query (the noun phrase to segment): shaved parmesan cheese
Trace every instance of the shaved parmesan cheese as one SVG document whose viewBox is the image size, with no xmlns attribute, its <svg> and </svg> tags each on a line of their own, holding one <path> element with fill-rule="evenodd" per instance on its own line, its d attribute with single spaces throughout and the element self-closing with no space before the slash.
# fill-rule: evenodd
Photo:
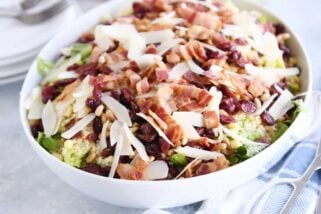
<svg viewBox="0 0 321 214">
<path fill-rule="evenodd" d="M 39 91 L 38 89 L 33 90 L 32 94 L 28 99 L 25 104 L 25 106 L 27 110 L 29 109 L 28 115 L 28 119 L 41 119 L 42 115 L 42 110 L 43 112 L 44 105 L 42 101 L 41 95 L 41 91 L 39 87 Z"/>
<path fill-rule="evenodd" d="M 204 75 L 205 71 L 199 66 L 191 59 L 189 60 L 186 61 L 186 62 L 192 72 L 193 72 L 200 75 Z"/>
<path fill-rule="evenodd" d="M 153 120 L 153 119 L 143 113 L 139 112 L 141 113 L 138 113 L 136 114 L 145 120 L 153 126 L 153 127 L 157 132 L 159 136 L 163 138 L 166 142 L 173 146 L 173 143 L 169 140 L 165 134 L 158 126 Z"/>
<path fill-rule="evenodd" d="M 100 149 L 102 150 L 107 147 L 106 138 L 106 134 L 107 128 L 109 124 L 109 121 L 106 121 L 103 125 L 100 136 Z"/>
<path fill-rule="evenodd" d="M 166 53 L 169 50 L 173 48 L 179 44 L 181 42 L 185 40 L 180 38 L 178 39 L 173 39 L 167 40 L 161 43 L 157 48 L 157 53 L 158 55 L 162 55 Z"/>
<path fill-rule="evenodd" d="M 124 123 L 129 126 L 132 126 L 132 123 L 127 108 L 120 103 L 116 100 L 107 94 L 105 93 L 103 94 L 101 99 L 104 104 L 113 112 L 118 120 Z"/>
<path fill-rule="evenodd" d="M 43 79 L 42 83 L 47 83 L 45 82 L 53 81 L 57 78 L 60 73 L 67 71 L 67 68 L 70 67 L 70 66 L 80 62 L 81 58 L 81 56 L 82 55 L 78 54 L 73 57 L 70 58 L 65 61 L 59 66 L 55 68 L 47 74 L 47 76 Z"/>
<path fill-rule="evenodd" d="M 257 110 L 254 114 L 254 115 L 258 116 L 256 115 L 261 115 L 270 105 L 278 95 L 279 94 L 273 94 L 273 95 L 268 98 L 268 99 L 264 101 L 263 105 L 258 109 Z"/>
<path fill-rule="evenodd" d="M 161 61 L 162 59 L 163 58 L 159 56 L 154 54 L 145 54 L 141 56 L 135 59 L 135 60 L 137 64 L 140 69 L 143 69 L 152 65 L 156 63 L 157 61 Z"/>
<path fill-rule="evenodd" d="M 224 70 L 223 69 L 223 68 L 214 64 L 212 64 L 209 69 L 212 73 L 218 73 Z"/>
<path fill-rule="evenodd" d="M 147 154 L 144 146 L 142 142 L 135 137 L 128 127 L 124 124 L 123 123 L 123 128 L 125 132 L 127 138 L 135 148 L 141 158 L 146 162 L 150 159 L 149 158 Z"/>
<path fill-rule="evenodd" d="M 188 139 L 193 140 L 199 139 L 200 137 L 200 136 L 190 122 L 188 118 L 180 117 L 178 117 L 174 115 L 173 114 L 173 118 L 182 129 L 185 137 Z"/>
<path fill-rule="evenodd" d="M 174 38 L 175 35 L 173 31 L 169 29 L 165 29 L 165 30 L 154 31 L 139 33 L 139 35 L 143 37 L 145 39 L 146 43 L 147 44 L 160 43 L 167 40 Z"/>
<path fill-rule="evenodd" d="M 169 73 L 169 79 L 174 80 L 180 80 L 183 75 L 190 70 L 189 69 L 189 68 L 186 62 L 181 62 L 183 63 L 179 63 L 172 68 Z"/>
<path fill-rule="evenodd" d="M 219 112 L 219 106 L 221 102 L 222 96 L 223 96 L 221 91 L 218 91 L 216 87 L 214 86 L 210 88 L 209 93 L 213 97 L 209 103 L 207 107 L 207 110 L 211 111 L 215 111 L 218 117 L 220 115 Z"/>
<path fill-rule="evenodd" d="M 173 117 L 177 118 L 179 120 L 186 120 L 192 125 L 198 127 L 204 127 L 203 119 L 203 115 L 201 113 L 197 112 L 173 112 Z"/>
<path fill-rule="evenodd" d="M 158 160 L 151 162 L 148 166 L 144 172 L 144 179 L 147 180 L 153 180 L 167 178 L 168 174 L 169 168 L 166 162 L 161 160 Z"/>
<path fill-rule="evenodd" d="M 120 135 L 120 131 L 122 126 L 122 124 L 119 120 L 115 120 L 112 124 L 110 128 L 110 142 L 111 146 L 114 146 L 118 140 Z"/>
<path fill-rule="evenodd" d="M 122 136 L 123 142 L 122 148 L 120 154 L 121 155 L 130 156 L 135 155 L 135 154 L 131 145 L 131 141 L 127 138 L 125 131 L 122 126 L 120 130 L 120 135 Z M 120 139 L 120 136 L 119 137 Z"/>
<path fill-rule="evenodd" d="M 199 43 L 205 48 L 211 51 L 215 52 L 219 52 L 220 54 L 224 54 L 224 51 L 223 51 L 219 49 L 214 46 L 201 42 L 198 41 L 198 43 Z"/>
<path fill-rule="evenodd" d="M 267 147 L 268 145 L 268 144 L 256 142 L 249 140 L 248 139 L 241 136 L 227 128 L 223 126 L 221 126 L 224 133 L 229 136 L 236 140 L 240 141 L 242 144 L 252 146 L 259 146 L 263 148 Z"/>
<path fill-rule="evenodd" d="M 31 94 L 26 100 L 24 103 L 24 108 L 28 110 L 30 110 L 31 107 L 34 101 L 41 96 L 41 91 L 40 87 L 35 87 L 34 89 L 33 87 Z"/>
<path fill-rule="evenodd" d="M 217 12 L 218 10 L 218 8 L 214 5 L 211 3 L 206 1 L 192 0 L 171 0 L 170 3 L 182 2 L 186 2 L 198 5 L 202 5 L 202 6 L 206 7 L 213 12 Z"/>
<path fill-rule="evenodd" d="M 130 59 L 134 59 L 138 57 L 143 54 L 146 46 L 146 42 L 144 38 L 138 34 L 137 30 L 136 29 L 133 25 L 129 24 L 115 24 L 111 25 L 100 25 L 95 28 L 99 27 L 100 33 L 113 40 L 119 41 L 124 47 L 124 48 L 128 50 L 128 58 Z"/>
<path fill-rule="evenodd" d="M 89 114 L 77 122 L 73 127 L 61 134 L 62 137 L 66 139 L 70 139 L 71 138 L 80 131 L 84 129 L 90 122 L 92 122 L 95 117 L 95 115 L 96 114 L 93 113 Z"/>
<path fill-rule="evenodd" d="M 64 71 L 66 72 L 62 72 L 58 74 L 57 79 L 65 79 L 74 78 L 78 78 L 79 75 L 73 71 Z"/>
<path fill-rule="evenodd" d="M 127 61 L 120 61 L 120 62 L 108 65 L 108 67 L 116 73 L 121 72 L 121 69 L 126 66 L 131 62 Z"/>
<path fill-rule="evenodd" d="M 188 157 L 195 158 L 202 160 L 208 161 L 209 160 L 215 159 L 219 157 L 223 156 L 221 153 L 213 151 L 208 151 L 191 147 L 187 146 L 183 147 L 177 147 L 179 148 L 175 149 L 175 152 L 184 154 L 184 155 Z"/>
<path fill-rule="evenodd" d="M 247 64 L 246 63 L 245 68 L 250 75 L 256 75 L 267 82 L 269 86 L 270 86 L 276 83 L 281 82 L 279 81 L 285 77 L 296 75 L 300 74 L 299 73 L 299 69 L 297 67 L 289 68 L 283 68 L 285 69 L 279 68 L 271 68 L 261 67 L 257 67 L 251 64 Z"/>
<path fill-rule="evenodd" d="M 268 112 L 272 116 L 274 120 L 276 120 L 283 116 L 286 112 L 292 108 L 293 108 L 292 99 L 294 97 L 292 93 L 286 89 L 287 90 L 283 90 L 281 94 L 275 102 L 270 108 Z"/>
<path fill-rule="evenodd" d="M 117 167 L 117 166 L 119 162 L 120 155 L 122 148 L 123 142 L 123 138 L 121 135 L 116 146 L 114 154 L 112 163 L 110 171 L 108 177 L 109 177 L 113 178 L 115 174 Z"/>
<path fill-rule="evenodd" d="M 55 107 L 51 101 L 49 100 L 44 107 L 42 113 L 42 117 L 41 117 L 44 130 L 45 135 L 48 137 L 49 137 L 55 134 L 56 124 L 58 121 L 57 115 L 55 109 Z"/>
<path fill-rule="evenodd" d="M 95 29 L 94 36 L 95 34 L 95 42 L 99 48 L 101 52 L 104 52 L 108 50 L 109 48 L 114 46 L 114 43 L 110 37 L 106 36 L 106 35 L 103 30 L 104 26 L 98 25 Z"/>
</svg>

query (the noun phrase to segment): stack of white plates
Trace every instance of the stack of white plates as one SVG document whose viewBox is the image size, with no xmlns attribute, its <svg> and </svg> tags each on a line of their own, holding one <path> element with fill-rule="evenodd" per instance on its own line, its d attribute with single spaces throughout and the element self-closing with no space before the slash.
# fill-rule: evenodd
<svg viewBox="0 0 321 214">
<path fill-rule="evenodd" d="M 23 79 L 29 67 L 41 49 L 50 38 L 64 26 L 65 26 L 72 22 L 80 13 L 80 9 L 78 5 L 71 0 L 73 5 L 64 11 L 52 18 L 42 23 L 34 25 L 27 25 L 11 18 L 0 17 L 0 27 L 1 31 L 0 40 L 0 85 L 16 81 Z M 0 8 L 3 7 L 4 3 L 12 3 L 12 0 L 1 0 Z M 38 4 L 36 10 L 44 5 Z M 42 1 L 47 3 L 47 1 Z"/>
</svg>

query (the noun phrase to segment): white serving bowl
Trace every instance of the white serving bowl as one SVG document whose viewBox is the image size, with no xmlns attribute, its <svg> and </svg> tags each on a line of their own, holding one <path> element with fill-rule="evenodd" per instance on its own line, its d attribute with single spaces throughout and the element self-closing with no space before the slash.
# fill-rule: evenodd
<svg viewBox="0 0 321 214">
<path fill-rule="evenodd" d="M 88 195 L 103 201 L 113 204 L 126 207 L 145 208 L 157 207 L 158 208 L 165 208 L 183 205 L 203 200 L 211 197 L 220 195 L 247 182 L 266 170 L 266 166 L 275 154 L 283 155 L 285 151 L 280 150 L 282 143 L 293 143 L 288 140 L 293 130 L 299 130 L 303 120 L 299 117 L 279 140 L 262 152 L 246 161 L 239 164 L 217 172 L 192 178 L 177 180 L 153 181 L 134 181 L 115 179 L 99 176 L 85 172 L 70 166 L 59 160 L 50 154 L 38 144 L 31 134 L 23 104 L 33 88 L 39 84 L 41 77 L 37 72 L 36 63 L 34 62 L 27 75 L 22 88 L 20 98 L 20 115 L 24 130 L 32 147 L 49 168 L 61 178 L 76 189 Z M 119 8 L 132 2 L 128 0 L 112 0 L 92 10 L 81 17 L 70 26 L 66 26 L 66 28 L 52 39 L 41 51 L 40 56 L 52 60 L 56 59 L 62 48 L 76 41 L 81 34 L 98 23 L 103 14 L 114 13 Z M 302 71 L 301 75 L 302 79 L 302 91 L 310 91 L 311 87 L 311 73 L 310 68 L 306 54 L 301 44 L 293 32 L 287 27 L 288 32 L 292 35 L 290 46 L 299 61 L 299 65 Z M 266 15 L 270 20 L 280 22 L 284 24 L 279 18 L 260 6 L 256 4 L 244 1 L 237 1 L 236 4 L 242 9 L 259 11 Z"/>
</svg>

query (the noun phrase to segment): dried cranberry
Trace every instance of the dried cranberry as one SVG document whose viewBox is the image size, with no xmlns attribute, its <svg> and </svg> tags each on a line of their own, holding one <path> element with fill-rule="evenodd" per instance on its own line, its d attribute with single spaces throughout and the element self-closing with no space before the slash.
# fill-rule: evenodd
<svg viewBox="0 0 321 214">
<path fill-rule="evenodd" d="M 114 151 L 114 147 L 106 147 L 108 148 L 104 148 L 101 153 L 101 156 L 104 157 L 108 157 L 112 155 L 113 155 L 115 150 Z"/>
<path fill-rule="evenodd" d="M 235 48 L 230 41 L 225 41 L 223 42 L 219 42 L 215 44 L 217 48 L 218 48 L 224 51 L 230 51 L 234 49 L 235 49 Z"/>
<path fill-rule="evenodd" d="M 87 134 L 87 140 L 89 141 L 96 142 L 98 139 L 98 133 L 97 135 L 94 131 L 92 134 L 91 132 L 88 136 Z"/>
<path fill-rule="evenodd" d="M 41 132 L 43 132 L 44 131 L 43 126 L 41 121 L 40 121 L 32 125 L 31 126 L 31 132 L 34 138 L 37 138 L 38 137 L 38 133 Z"/>
<path fill-rule="evenodd" d="M 159 147 L 162 153 L 166 154 L 168 151 L 170 147 L 170 144 L 162 138 L 160 136 L 159 139 Z"/>
<path fill-rule="evenodd" d="M 97 100 L 93 98 L 87 98 L 86 102 L 86 106 L 90 108 L 90 109 L 94 111 L 98 106 L 102 104 L 101 100 Z"/>
<path fill-rule="evenodd" d="M 77 70 L 80 66 L 80 65 L 76 63 L 72 65 L 68 67 L 67 66 L 67 71 L 73 71 Z"/>
<path fill-rule="evenodd" d="M 99 83 L 95 83 L 94 86 L 93 93 L 93 97 L 95 100 L 99 100 L 101 99 L 102 89 L 102 84 L 100 81 Z"/>
<path fill-rule="evenodd" d="M 120 99 L 121 103 L 125 105 L 125 106 L 129 108 L 131 104 L 131 102 L 134 102 L 134 98 L 131 93 L 129 89 L 127 88 L 122 88 L 121 90 Z"/>
<path fill-rule="evenodd" d="M 53 85 L 53 87 L 58 87 L 56 88 L 65 87 L 67 85 L 68 85 L 76 80 L 76 78 L 72 78 L 68 79 L 65 79 L 56 81 Z"/>
<path fill-rule="evenodd" d="M 268 112 L 264 111 L 260 116 L 263 123 L 267 125 L 273 125 L 275 124 L 275 120 L 273 118 Z"/>
<path fill-rule="evenodd" d="M 238 110 L 237 105 L 237 101 L 236 99 L 232 97 L 227 97 L 229 98 L 223 98 L 220 104 L 220 108 L 227 112 L 227 113 L 231 114 L 235 114 Z"/>
<path fill-rule="evenodd" d="M 65 128 L 68 129 L 69 129 L 74 126 L 75 122 L 76 124 L 76 119 L 72 119 L 67 123 L 65 124 Z"/>
<path fill-rule="evenodd" d="M 240 52 L 236 50 L 232 51 L 229 55 L 228 53 L 228 57 L 227 62 L 229 63 L 233 63 L 242 68 L 245 66 L 246 62 L 246 60 L 245 60 Z"/>
<path fill-rule="evenodd" d="M 227 86 L 222 85 L 220 88 L 220 89 L 224 96 L 229 97 L 235 98 L 235 94 L 232 92 L 230 90 Z"/>
<path fill-rule="evenodd" d="M 157 159 L 162 159 L 161 151 L 159 147 L 156 143 L 148 143 L 150 144 L 145 144 L 146 151 L 149 156 L 154 156 L 156 160 Z"/>
<path fill-rule="evenodd" d="M 80 38 L 79 38 L 77 42 L 82 43 L 88 43 L 94 40 L 94 34 L 92 33 L 87 32 L 83 34 L 82 34 Z"/>
<path fill-rule="evenodd" d="M 190 147 L 192 147 L 198 149 L 203 149 L 206 148 L 202 145 L 198 143 L 196 142 L 198 141 L 189 141 L 186 145 Z"/>
<path fill-rule="evenodd" d="M 246 113 L 253 113 L 255 112 L 257 108 L 254 102 L 251 101 L 241 100 L 239 104 L 239 106 L 240 110 L 241 110 Z"/>
<path fill-rule="evenodd" d="M 73 136 L 74 139 L 78 139 L 82 137 L 83 135 L 82 131 L 80 131 Z"/>
<path fill-rule="evenodd" d="M 280 23 L 274 25 L 275 30 L 275 34 L 278 35 L 286 32 L 285 26 Z"/>
<path fill-rule="evenodd" d="M 287 89 L 288 87 L 286 82 L 280 82 L 276 84 L 278 86 L 283 90 Z M 270 94 L 279 94 L 279 91 L 275 88 L 275 84 L 273 84 L 270 88 Z"/>
<path fill-rule="evenodd" d="M 95 76 L 97 76 L 98 72 L 98 70 L 96 68 L 96 64 L 94 63 L 90 63 L 86 64 L 80 67 L 76 70 L 77 73 L 81 75 L 82 79 L 83 78 L 88 75 Z"/>
<path fill-rule="evenodd" d="M 220 122 L 224 125 L 232 123 L 236 122 L 235 121 L 235 119 L 233 117 L 226 115 L 220 115 Z"/>
<path fill-rule="evenodd" d="M 220 58 L 220 52 L 216 51 L 206 50 L 206 55 L 208 59 L 216 59 Z"/>
<path fill-rule="evenodd" d="M 109 174 L 110 168 L 108 167 L 104 167 L 104 168 L 96 164 L 90 164 L 81 169 L 83 170 L 90 173 L 98 175 L 107 176 Z"/>
<path fill-rule="evenodd" d="M 113 70 L 111 70 L 108 66 L 102 65 L 98 67 L 98 69 L 99 73 L 106 74 L 107 75 L 113 72 Z"/>
<path fill-rule="evenodd" d="M 96 116 L 93 121 L 93 129 L 96 134 L 97 134 L 101 133 L 102 127 L 103 126 L 101 118 Z"/>
<path fill-rule="evenodd" d="M 132 161 L 129 156 L 120 156 L 119 162 L 122 163 L 126 164 L 124 163 L 130 163 Z"/>
<path fill-rule="evenodd" d="M 175 178 L 180 172 L 175 166 L 168 164 L 169 169 L 168 176 L 170 178 Z"/>
<path fill-rule="evenodd" d="M 204 136 L 205 134 L 205 128 L 203 127 L 197 127 L 196 129 L 197 133 L 201 136 Z"/>
<path fill-rule="evenodd" d="M 155 128 L 154 130 L 153 126 L 148 123 L 145 123 L 141 125 L 140 128 L 139 127 L 141 133 L 144 134 L 156 133 Z"/>
<path fill-rule="evenodd" d="M 110 96 L 114 98 L 115 100 L 120 101 L 120 93 L 118 91 L 114 90 L 113 90 L 111 91 L 110 92 Z"/>
<path fill-rule="evenodd" d="M 53 86 L 45 85 L 42 89 L 42 99 L 43 103 L 47 103 L 50 100 L 54 100 L 60 93 L 60 92 L 59 88 Z"/>
<path fill-rule="evenodd" d="M 147 7 L 148 6 L 144 4 L 139 2 L 135 2 L 134 4 L 133 2 L 133 11 L 134 11 L 133 13 L 137 18 L 142 19 L 145 15 L 145 14 L 149 12 L 151 10 Z"/>
</svg>

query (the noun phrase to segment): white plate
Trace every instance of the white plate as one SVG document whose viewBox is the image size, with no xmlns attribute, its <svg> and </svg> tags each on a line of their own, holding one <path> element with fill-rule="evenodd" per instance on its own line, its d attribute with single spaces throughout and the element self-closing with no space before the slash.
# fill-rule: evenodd
<svg viewBox="0 0 321 214">
<path fill-rule="evenodd" d="M 0 85 L 3 85 L 11 83 L 22 80 L 25 78 L 26 74 L 27 73 L 24 73 L 17 75 L 9 77 L 10 78 L 6 78 L 2 79 L 0 77 Z"/>
<path fill-rule="evenodd" d="M 13 76 L 26 73 L 29 68 L 31 65 L 36 56 L 35 54 L 24 60 L 23 61 L 8 65 L 9 66 L 0 66 L 0 79 L 7 78 L 11 78 L 9 77 Z"/>
<path fill-rule="evenodd" d="M 10 58 L 27 52 L 35 49 L 46 42 L 57 32 L 65 26 L 72 22 L 80 13 L 79 5 L 75 4 L 60 14 L 49 20 L 45 22 L 34 25 L 27 25 L 15 19 L 0 17 L 0 29 L 6 29 L 1 31 L 0 48 L 0 59 L 2 60 Z M 48 3 L 48 1 L 44 1 L 42 2 Z"/>
</svg>

